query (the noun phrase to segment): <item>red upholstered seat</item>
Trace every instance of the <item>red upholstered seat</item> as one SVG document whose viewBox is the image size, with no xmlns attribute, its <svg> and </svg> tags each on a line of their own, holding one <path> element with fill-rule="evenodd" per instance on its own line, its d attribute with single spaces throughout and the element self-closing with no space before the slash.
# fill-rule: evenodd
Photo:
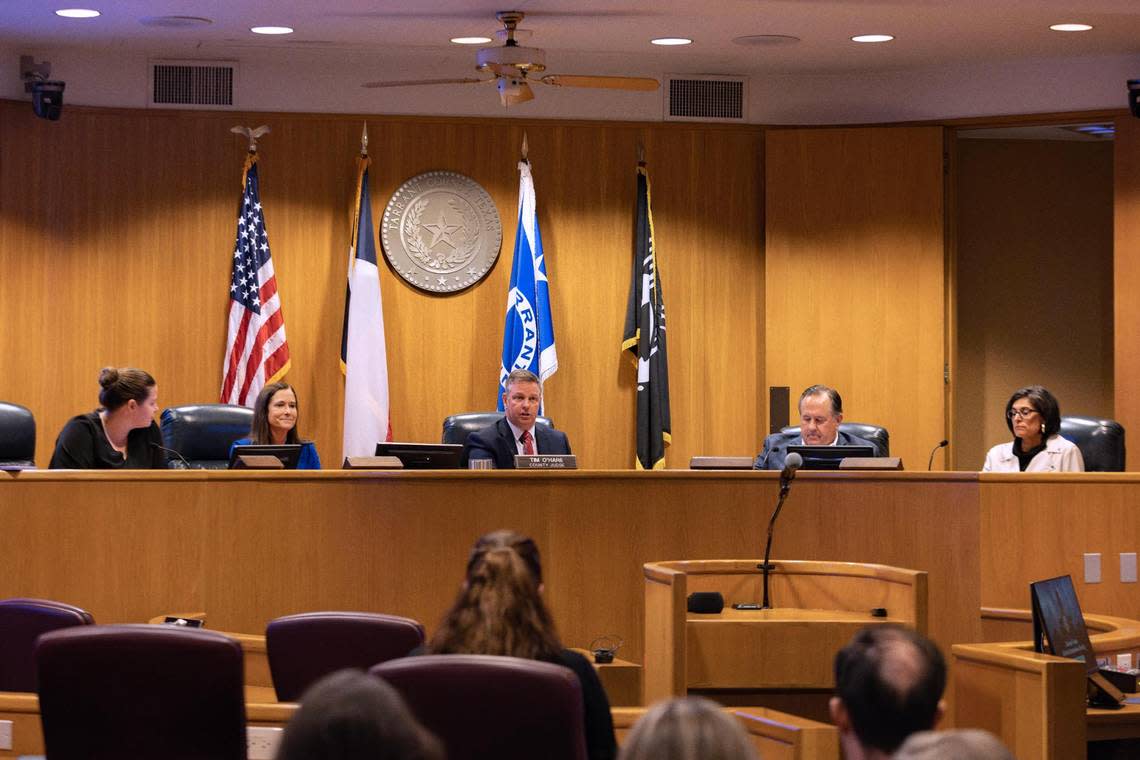
<svg viewBox="0 0 1140 760">
<path fill-rule="evenodd" d="M 395 660 L 375 666 L 369 672 L 385 679 L 400 692 L 421 723 L 445 743 L 449 760 L 474 760 L 478 758 L 568 760 L 586 759 L 582 691 L 577 675 L 566 667 L 537 661 L 486 655 L 431 655 Z"/>
<path fill-rule="evenodd" d="M 279 701 L 297 701 L 310 685 L 326 675 L 345 668 L 367 669 L 379 663 L 405 656 L 424 642 L 424 630 L 421 624 L 409 618 L 373 613 L 349 612 L 313 612 L 281 617 L 270 622 L 266 630 L 266 647 L 273 683 Z"/>
<path fill-rule="evenodd" d="M 40 709 L 47 756 L 53 760 L 121 760 L 125 758 L 162 758 L 170 760 L 246 760 L 242 651 L 238 642 L 215 632 L 150 625 L 86 626 L 42 635 L 37 646 Z"/>
</svg>

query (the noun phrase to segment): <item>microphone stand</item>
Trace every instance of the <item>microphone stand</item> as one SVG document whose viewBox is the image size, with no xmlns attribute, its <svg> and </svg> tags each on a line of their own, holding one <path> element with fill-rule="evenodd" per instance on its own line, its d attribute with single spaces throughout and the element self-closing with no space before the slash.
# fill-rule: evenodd
<svg viewBox="0 0 1140 760">
<path fill-rule="evenodd" d="M 769 577 L 772 566 L 770 562 L 770 552 L 772 544 L 775 523 L 779 515 L 785 500 L 790 490 L 791 481 L 794 476 L 794 469 L 790 477 L 782 476 L 780 482 L 779 499 L 768 524 L 767 539 L 763 563 L 757 567 L 762 570 L 763 578 L 763 596 L 761 609 L 771 609 L 769 593 Z"/>
</svg>

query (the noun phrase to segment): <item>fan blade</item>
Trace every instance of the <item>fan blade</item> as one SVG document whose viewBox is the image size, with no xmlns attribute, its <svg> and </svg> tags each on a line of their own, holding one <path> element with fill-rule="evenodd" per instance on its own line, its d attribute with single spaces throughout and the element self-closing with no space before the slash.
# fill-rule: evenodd
<svg viewBox="0 0 1140 760">
<path fill-rule="evenodd" d="M 453 79 L 438 79 L 418 80 L 396 81 L 378 81 L 368 82 L 360 85 L 365 88 L 381 88 L 409 86 L 453 84 L 473 84 L 486 83 L 496 81 L 492 79 L 465 78 L 457 78 Z"/>
<path fill-rule="evenodd" d="M 558 86 L 614 89 L 636 91 L 655 91 L 660 87 L 659 82 L 655 79 L 650 78 L 584 75 L 548 75 L 540 77 L 540 81 L 544 84 Z"/>
</svg>

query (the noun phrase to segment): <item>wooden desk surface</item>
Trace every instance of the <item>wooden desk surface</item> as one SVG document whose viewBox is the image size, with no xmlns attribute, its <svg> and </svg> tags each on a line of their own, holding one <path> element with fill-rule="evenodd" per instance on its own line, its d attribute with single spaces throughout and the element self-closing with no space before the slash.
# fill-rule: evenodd
<svg viewBox="0 0 1140 760">
<path fill-rule="evenodd" d="M 372 610 L 414 617 L 432 630 L 459 587 L 469 546 L 482 533 L 506 526 L 533 536 L 543 552 L 547 598 L 566 645 L 583 647 L 601 633 L 616 634 L 625 639 L 624 658 L 642 661 L 642 565 L 649 561 L 757 556 L 778 487 L 776 473 L 673 471 L 230 472 L 178 471 L 0 473 L 0 518 L 9 550 L 0 554 L 0 595 L 55 598 L 90 609 L 98 622 L 137 622 L 166 609 L 197 609 L 209 612 L 212 629 L 259 631 L 274 616 L 321 609 Z M 941 646 L 982 640 L 978 608 L 1023 606 L 1028 581 L 1067 572 L 1079 579 L 1084 551 L 1101 551 L 1106 559 L 1140 545 L 1140 474 L 984 475 L 973 473 L 800 473 L 775 531 L 775 557 L 881 563 L 929 571 L 929 632 Z M 1105 583 L 1076 588 L 1085 607 L 1122 615 L 1134 614 L 1136 587 L 1112 582 L 1109 563 Z"/>
</svg>

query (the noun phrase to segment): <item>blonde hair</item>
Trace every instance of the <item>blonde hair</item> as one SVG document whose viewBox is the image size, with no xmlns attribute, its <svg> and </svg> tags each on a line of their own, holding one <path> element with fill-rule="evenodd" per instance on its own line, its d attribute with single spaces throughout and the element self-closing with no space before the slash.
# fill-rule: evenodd
<svg viewBox="0 0 1140 760">
<path fill-rule="evenodd" d="M 702 697 L 680 697 L 656 704 L 636 723 L 622 747 L 617 760 L 759 760 L 759 755 L 752 746 L 743 728 L 719 705 Z"/>
</svg>

